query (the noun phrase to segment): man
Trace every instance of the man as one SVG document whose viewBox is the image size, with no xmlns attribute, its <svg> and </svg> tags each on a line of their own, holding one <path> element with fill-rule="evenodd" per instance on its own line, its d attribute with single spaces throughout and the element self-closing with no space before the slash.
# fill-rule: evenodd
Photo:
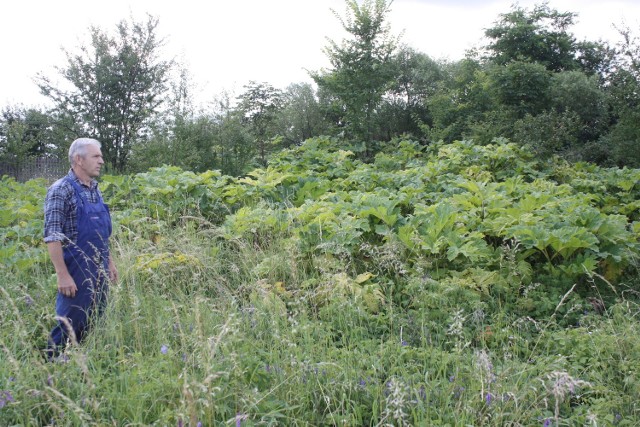
<svg viewBox="0 0 640 427">
<path fill-rule="evenodd" d="M 112 230 L 112 225 L 109 210 L 103 200 L 95 179 L 99 174 L 104 161 L 102 156 L 100 141 L 88 138 L 79 138 L 72 142 L 69 151 L 69 159 L 71 168 L 68 174 L 54 183 L 48 190 L 45 202 L 44 240 L 47 244 L 49 254 L 56 272 L 58 292 L 56 302 L 56 313 L 58 317 L 58 323 L 51 332 L 47 354 L 50 359 L 58 355 L 69 340 L 80 342 L 87 331 L 91 319 L 102 312 L 106 303 L 109 281 L 114 282 L 118 279 L 118 272 L 109 251 L 109 240 Z"/>
</svg>

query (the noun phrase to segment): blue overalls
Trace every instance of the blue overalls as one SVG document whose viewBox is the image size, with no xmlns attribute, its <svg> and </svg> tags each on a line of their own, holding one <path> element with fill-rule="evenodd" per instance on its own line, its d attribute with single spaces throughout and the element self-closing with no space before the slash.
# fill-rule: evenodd
<svg viewBox="0 0 640 427">
<path fill-rule="evenodd" d="M 77 291 L 74 297 L 67 297 L 58 292 L 56 302 L 56 316 L 67 318 L 75 334 L 76 341 L 80 342 L 88 329 L 89 323 L 94 314 L 99 315 L 105 307 L 108 293 L 109 251 L 108 240 L 112 231 L 111 219 L 108 207 L 99 194 L 97 203 L 90 203 L 84 191 L 77 182 L 67 177 L 67 181 L 74 187 L 76 193 L 78 232 L 77 241 L 68 243 L 63 249 L 64 260 L 69 272 L 77 287 Z M 60 320 L 51 332 L 49 352 L 50 356 L 56 355 L 66 343 L 70 336 L 67 325 Z"/>
</svg>

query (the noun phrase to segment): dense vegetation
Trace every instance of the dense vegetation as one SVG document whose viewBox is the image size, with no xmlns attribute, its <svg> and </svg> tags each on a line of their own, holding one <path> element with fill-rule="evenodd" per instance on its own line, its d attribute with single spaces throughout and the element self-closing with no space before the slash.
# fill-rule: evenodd
<svg viewBox="0 0 640 427">
<path fill-rule="evenodd" d="M 484 146 L 497 137 L 505 138 L 543 157 L 558 155 L 571 161 L 588 161 L 602 166 L 639 167 L 640 43 L 630 28 L 618 24 L 620 41 L 577 40 L 571 31 L 578 13 L 556 11 L 546 2 L 529 10 L 516 5 L 487 26 L 485 41 L 459 61 L 436 60 L 402 42 L 401 37 L 394 36 L 387 19 L 391 2 L 383 0 L 345 0 L 346 10 L 339 18 L 347 36 L 342 40 L 331 40 L 325 50 L 331 68 L 310 71 L 313 83 L 294 83 L 285 88 L 276 88 L 267 82 L 247 82 L 240 94 L 221 94 L 217 99 L 207 100 L 206 107 L 195 106 L 189 72 L 173 61 L 163 59 L 158 19 L 151 17 L 145 22 L 119 22 L 114 33 L 91 27 L 87 45 L 68 52 L 68 62 L 58 67 L 65 85 L 56 85 L 50 76 L 39 75 L 36 82 L 54 106 L 46 110 L 25 106 L 5 106 L 0 115 L 0 159 L 15 164 L 34 156 L 54 156 L 65 159 L 69 143 L 78 136 L 92 136 L 102 141 L 110 173 L 144 172 L 150 167 L 166 164 L 197 172 L 216 170 L 236 177 L 265 164 L 271 154 L 321 135 L 331 135 L 362 144 L 357 157 L 368 161 L 391 139 L 408 135 L 423 142 L 467 140 Z"/>
<path fill-rule="evenodd" d="M 17 164 L 36 155 L 65 158 L 69 142 L 79 135 L 101 139 L 110 174 L 99 179 L 116 224 L 113 248 L 122 279 L 112 287 L 109 308 L 85 343 L 71 346 L 57 363 L 45 363 L 40 351 L 54 322 L 55 275 L 42 242 L 44 179 L 20 183 L 5 175 L 0 183 L 0 425 L 352 425 L 639 426 L 640 282 L 640 119 L 640 44 L 628 28 L 620 28 L 620 44 L 576 40 L 569 31 L 577 15 L 541 5 L 528 10 L 515 6 L 486 30 L 487 45 L 455 62 L 437 61 L 399 42 L 385 21 L 391 2 L 346 0 L 347 12 L 340 20 L 350 37 L 326 47 L 332 69 L 310 72 L 315 85 L 299 83 L 280 90 L 265 82 L 249 82 L 240 95 L 222 95 L 205 110 L 193 107 L 188 72 L 161 58 L 157 19 L 119 23 L 115 35 L 91 27 L 91 40 L 59 70 L 68 83 L 63 90 L 41 75 L 37 83 L 55 106 L 49 110 L 20 106 L 6 107 L 0 115 L 0 160 Z"/>
<path fill-rule="evenodd" d="M 556 157 L 544 161 L 514 143 L 499 139 L 483 147 L 466 141 L 425 145 L 409 139 L 394 139 L 369 162 L 363 162 L 343 140 L 312 138 L 273 157 L 268 165 L 239 178 L 212 171 L 196 173 L 168 165 L 137 174 L 103 177 L 100 183 L 115 218 L 114 250 L 122 280 L 112 288 L 109 310 L 83 345 L 70 347 L 60 363 L 44 363 L 39 351 L 52 324 L 55 278 L 41 239 L 44 181 L 18 183 L 5 176 L 0 184 L 0 293 L 0 425 L 478 425 L 592 425 L 631 426 L 640 424 L 639 322 L 640 170 L 568 163 Z"/>
</svg>

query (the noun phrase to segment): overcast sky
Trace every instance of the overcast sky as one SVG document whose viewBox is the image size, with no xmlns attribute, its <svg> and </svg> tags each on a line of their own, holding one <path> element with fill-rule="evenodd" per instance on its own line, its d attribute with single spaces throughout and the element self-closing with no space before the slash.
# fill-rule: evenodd
<svg viewBox="0 0 640 427">
<path fill-rule="evenodd" d="M 307 70 L 318 70 L 329 65 L 323 50 L 327 45 L 327 37 L 339 42 L 345 34 L 332 10 L 345 17 L 345 0 L 185 0 L 179 1 L 151 0 L 112 0 L 99 2 L 70 0 L 15 0 L 3 3 L 0 12 L 0 37 L 2 61 L 0 67 L 0 108 L 9 105 L 37 106 L 46 103 L 32 79 L 38 72 L 57 79 L 55 68 L 66 65 L 61 48 L 77 53 L 79 44 L 88 43 L 88 27 L 93 24 L 111 32 L 122 19 L 144 20 L 147 13 L 159 18 L 158 34 L 167 40 L 162 52 L 168 58 L 173 56 L 186 65 L 198 87 L 199 101 L 204 102 L 225 90 L 238 94 L 249 81 L 267 82 L 282 89 L 291 83 L 310 82 Z M 461 59 L 466 50 L 482 43 L 484 29 L 492 26 L 500 14 L 511 11 L 512 0 L 394 0 L 388 19 L 392 34 L 402 34 L 402 42 L 436 59 Z M 607 40 L 614 43 L 619 39 L 613 25 L 625 24 L 640 36 L 640 0 L 549 0 L 549 6 L 554 9 L 578 13 L 577 23 L 571 30 L 579 40 Z M 520 0 L 518 4 L 529 9 L 542 1 Z"/>
</svg>

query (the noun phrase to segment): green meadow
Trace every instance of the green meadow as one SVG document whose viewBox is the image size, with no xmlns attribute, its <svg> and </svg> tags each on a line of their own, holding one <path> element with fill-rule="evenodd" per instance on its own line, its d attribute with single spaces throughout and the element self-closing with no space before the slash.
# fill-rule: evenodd
<svg viewBox="0 0 640 427">
<path fill-rule="evenodd" d="M 85 341 L 71 345 L 56 363 L 46 363 L 40 352 L 55 321 L 56 279 L 42 239 L 45 182 L 37 179 L 21 184 L 5 176 L 0 183 L 0 426 L 565 426 L 640 426 L 640 169 L 605 168 L 559 160 L 539 160 L 523 148 L 499 139 L 484 147 L 463 141 L 425 146 L 410 140 L 396 139 L 367 163 L 358 160 L 357 149 L 332 138 L 315 138 L 277 154 L 266 167 L 237 178 L 214 171 L 195 173 L 164 165 L 136 175 L 102 176 L 99 183 L 114 220 L 112 248 L 121 277 L 111 288 L 109 307 Z"/>
</svg>

